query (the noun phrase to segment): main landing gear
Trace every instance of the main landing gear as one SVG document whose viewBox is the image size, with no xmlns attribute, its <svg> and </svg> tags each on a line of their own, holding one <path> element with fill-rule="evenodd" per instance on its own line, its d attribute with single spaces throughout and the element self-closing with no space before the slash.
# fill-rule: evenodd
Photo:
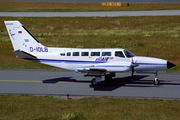
<svg viewBox="0 0 180 120">
<path fill-rule="evenodd" d="M 91 82 L 92 85 L 95 86 L 99 84 L 100 81 L 101 83 L 101 77 L 96 77 L 92 79 Z"/>
<path fill-rule="evenodd" d="M 93 86 L 98 84 L 98 81 L 97 83 L 95 78 L 94 77 L 91 81 L 91 83 Z"/>
<path fill-rule="evenodd" d="M 111 81 L 113 76 L 111 75 L 113 74 L 106 74 L 105 77 L 105 81 Z"/>
<path fill-rule="evenodd" d="M 101 76 L 97 76 L 91 80 L 91 84 L 94 86 L 99 84 L 101 81 Z M 109 82 L 110 81 L 112 80 L 112 77 L 115 77 L 115 73 L 109 73 L 111 74 L 106 74 L 105 77 L 105 81 Z"/>
<path fill-rule="evenodd" d="M 91 84 L 94 86 L 98 84 L 98 81 L 97 83 L 95 78 L 94 77 L 91 81 Z"/>
</svg>

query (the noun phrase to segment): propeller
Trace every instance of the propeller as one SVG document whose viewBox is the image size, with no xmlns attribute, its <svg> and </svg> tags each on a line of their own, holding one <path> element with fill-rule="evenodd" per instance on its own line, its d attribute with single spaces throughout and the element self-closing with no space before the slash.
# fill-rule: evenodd
<svg viewBox="0 0 180 120">
<path fill-rule="evenodd" d="M 140 65 L 136 64 L 137 60 L 134 64 L 133 57 L 132 59 L 131 65 L 132 73 L 131 72 L 132 79 L 131 80 L 133 83 L 134 79 L 134 67 L 136 67 Z"/>
</svg>

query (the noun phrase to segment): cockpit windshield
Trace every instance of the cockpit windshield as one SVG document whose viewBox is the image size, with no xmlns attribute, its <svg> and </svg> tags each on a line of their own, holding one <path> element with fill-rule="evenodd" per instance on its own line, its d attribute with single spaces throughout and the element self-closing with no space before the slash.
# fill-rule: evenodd
<svg viewBox="0 0 180 120">
<path fill-rule="evenodd" d="M 124 50 L 124 54 L 125 54 L 127 58 L 134 57 L 135 55 L 131 52 L 127 50 Z"/>
</svg>

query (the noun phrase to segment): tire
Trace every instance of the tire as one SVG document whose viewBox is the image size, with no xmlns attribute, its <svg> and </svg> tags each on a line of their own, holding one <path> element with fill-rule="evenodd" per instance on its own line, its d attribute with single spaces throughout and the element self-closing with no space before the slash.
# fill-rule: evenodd
<svg viewBox="0 0 180 120">
<path fill-rule="evenodd" d="M 106 74 L 105 77 L 105 81 L 111 81 L 112 79 L 112 75 L 110 74 Z"/>
<path fill-rule="evenodd" d="M 95 78 L 94 77 L 91 81 L 91 83 L 94 87 L 95 86 L 99 83 L 98 82 L 97 83 Z"/>
<path fill-rule="evenodd" d="M 156 77 L 153 82 L 155 84 L 153 85 L 158 85 L 159 83 L 159 81 Z"/>
</svg>

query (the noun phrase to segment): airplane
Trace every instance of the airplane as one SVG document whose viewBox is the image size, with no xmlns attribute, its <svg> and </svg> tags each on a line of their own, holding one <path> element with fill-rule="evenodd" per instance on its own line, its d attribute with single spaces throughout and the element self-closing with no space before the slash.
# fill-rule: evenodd
<svg viewBox="0 0 180 120">
<path fill-rule="evenodd" d="M 63 48 L 47 47 L 43 45 L 34 37 L 32 35 L 19 21 L 4 21 L 10 38 L 14 49 L 13 53 L 19 58 L 32 61 L 37 62 L 44 64 L 73 71 L 80 73 L 85 73 L 84 77 L 85 76 L 91 76 L 95 77 L 91 81 L 92 86 L 98 85 L 101 81 L 101 80 L 104 75 L 105 81 L 111 81 L 113 76 L 115 78 L 115 73 L 122 72 L 127 72 L 131 71 L 132 83 L 134 80 L 134 72 L 139 73 L 152 73 L 156 75 L 153 81 L 154 84 L 157 85 L 159 84 L 158 75 L 158 71 L 160 71 L 174 67 L 176 65 L 168 61 L 158 58 L 146 57 L 136 56 L 131 52 L 125 49 L 116 48 L 114 49 L 102 49 L 104 48 L 96 49 L 89 49 L 67 48 Z"/>
</svg>

